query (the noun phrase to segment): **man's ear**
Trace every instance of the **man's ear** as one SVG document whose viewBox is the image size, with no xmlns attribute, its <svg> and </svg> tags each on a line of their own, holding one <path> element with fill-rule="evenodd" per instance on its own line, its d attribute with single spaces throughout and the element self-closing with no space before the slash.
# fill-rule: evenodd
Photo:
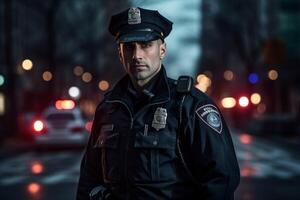
<svg viewBox="0 0 300 200">
<path fill-rule="evenodd" d="M 165 57 L 167 49 L 166 48 L 166 43 L 164 42 L 160 44 L 160 59 L 163 59 Z"/>
</svg>

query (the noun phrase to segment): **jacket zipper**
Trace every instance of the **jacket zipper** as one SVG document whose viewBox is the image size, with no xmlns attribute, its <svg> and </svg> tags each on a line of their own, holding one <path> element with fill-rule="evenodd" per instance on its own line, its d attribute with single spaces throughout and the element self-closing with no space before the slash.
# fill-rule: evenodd
<svg viewBox="0 0 300 200">
<path fill-rule="evenodd" d="M 151 106 L 161 104 L 166 102 L 170 100 L 169 99 L 167 100 L 166 100 L 159 102 L 152 103 L 148 104 L 145 106 L 135 114 L 135 116 L 134 117 L 131 111 L 126 103 L 120 100 L 108 100 L 105 102 L 110 103 L 119 103 L 124 106 L 127 110 L 130 116 L 130 131 L 132 130 L 133 126 L 133 122 L 136 118 L 138 115 L 140 113 L 145 109 Z M 128 187 L 127 172 L 127 155 L 129 143 L 129 138 L 127 137 L 126 136 L 125 147 L 126 148 L 123 155 L 124 161 L 124 169 L 125 185 L 126 191 L 128 191 Z M 129 193 L 127 192 L 126 193 L 126 199 L 130 199 Z"/>
</svg>

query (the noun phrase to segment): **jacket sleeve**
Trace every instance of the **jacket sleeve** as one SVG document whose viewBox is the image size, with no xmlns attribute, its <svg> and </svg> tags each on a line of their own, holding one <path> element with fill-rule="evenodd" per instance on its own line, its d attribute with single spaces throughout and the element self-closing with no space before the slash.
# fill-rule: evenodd
<svg viewBox="0 0 300 200">
<path fill-rule="evenodd" d="M 99 122 L 99 111 L 96 111 L 95 117 L 94 117 L 92 129 L 86 149 L 83 158 L 81 162 L 79 182 L 78 183 L 76 199 L 79 200 L 89 200 L 90 198 L 90 193 L 95 187 L 100 186 L 104 187 L 103 184 L 102 170 L 101 163 L 101 153 L 100 149 L 95 147 L 95 143 L 96 143 L 100 128 L 98 123 L 96 122 Z"/>
<path fill-rule="evenodd" d="M 211 101 L 206 103 L 200 103 L 193 109 L 194 115 L 190 115 L 189 124 L 187 130 L 189 132 L 192 158 L 193 163 L 192 168 L 193 174 L 200 184 L 198 186 L 201 199 L 212 200 L 225 200 L 234 199 L 234 192 L 239 183 L 240 177 L 239 168 L 234 148 L 229 130 L 218 108 Z"/>
</svg>

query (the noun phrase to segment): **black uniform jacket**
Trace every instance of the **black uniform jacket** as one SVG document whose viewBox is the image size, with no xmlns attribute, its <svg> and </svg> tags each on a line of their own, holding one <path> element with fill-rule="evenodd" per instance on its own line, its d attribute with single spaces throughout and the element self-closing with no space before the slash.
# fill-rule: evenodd
<svg viewBox="0 0 300 200">
<path fill-rule="evenodd" d="M 217 106 L 202 92 L 194 88 L 184 96 L 176 91 L 176 82 L 166 76 L 164 67 L 155 78 L 155 83 L 150 92 L 146 91 L 147 98 L 143 97 L 142 106 L 137 106 L 141 103 L 131 97 L 130 80 L 128 74 L 117 83 L 113 90 L 107 94 L 97 108 L 93 124 L 92 131 L 82 162 L 77 194 L 77 200 L 89 200 L 89 193 L 97 186 L 101 186 L 102 192 L 108 197 L 103 199 L 131 199 L 136 200 L 141 199 L 145 200 L 152 199 L 205 199 L 210 200 L 233 199 L 233 194 L 239 183 L 240 175 L 237 161 L 229 130 Z M 183 155 L 186 164 L 184 165 L 180 155 Z M 178 120 L 182 117 L 181 126 Z M 183 101 L 182 109 L 179 107 Z M 178 146 L 183 148 L 179 151 Z M 188 173 L 186 168 L 190 169 Z"/>
</svg>

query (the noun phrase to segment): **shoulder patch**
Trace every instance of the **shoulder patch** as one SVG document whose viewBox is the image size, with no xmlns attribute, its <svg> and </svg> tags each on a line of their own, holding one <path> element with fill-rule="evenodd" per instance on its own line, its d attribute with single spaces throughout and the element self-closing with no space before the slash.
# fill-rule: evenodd
<svg viewBox="0 0 300 200">
<path fill-rule="evenodd" d="M 215 105 L 209 104 L 207 104 L 200 107 L 196 110 L 196 113 L 201 120 L 211 128 L 215 131 L 221 134 L 222 130 L 222 122 L 221 117 L 218 110 Z"/>
</svg>

